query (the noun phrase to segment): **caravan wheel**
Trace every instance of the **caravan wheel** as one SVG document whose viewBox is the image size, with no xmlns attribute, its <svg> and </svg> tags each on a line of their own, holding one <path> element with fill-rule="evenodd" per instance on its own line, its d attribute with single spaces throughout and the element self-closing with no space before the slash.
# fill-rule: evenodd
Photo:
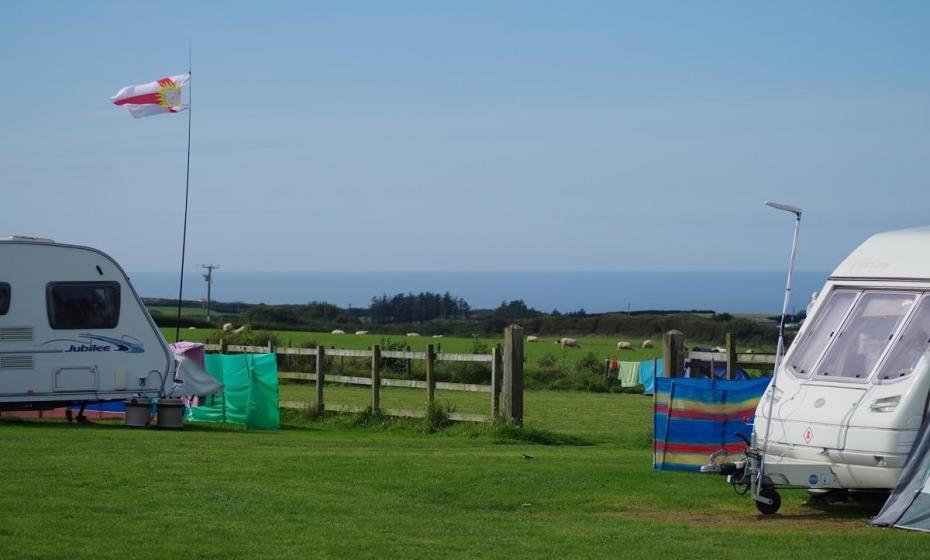
<svg viewBox="0 0 930 560">
<path fill-rule="evenodd" d="M 764 515 L 771 515 L 776 513 L 780 509 L 781 501 L 780 496 L 773 486 L 763 486 L 760 490 L 759 495 L 772 500 L 772 504 L 767 504 L 759 501 L 755 501 L 755 504 L 759 512 Z"/>
</svg>

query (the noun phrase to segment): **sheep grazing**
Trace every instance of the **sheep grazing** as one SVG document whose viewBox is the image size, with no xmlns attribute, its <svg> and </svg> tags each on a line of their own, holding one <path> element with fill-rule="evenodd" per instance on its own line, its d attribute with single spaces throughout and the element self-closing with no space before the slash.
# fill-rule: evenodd
<svg viewBox="0 0 930 560">
<path fill-rule="evenodd" d="M 232 323 L 224 323 L 222 327 L 222 331 L 227 332 L 231 331 L 233 328 L 233 327 Z"/>
<path fill-rule="evenodd" d="M 563 349 L 567 347 L 581 348 L 580 344 L 577 340 L 573 338 L 564 337 L 554 343 L 560 344 L 561 348 Z"/>
<path fill-rule="evenodd" d="M 368 333 L 368 331 L 364 330 L 360 330 L 355 332 L 355 335 L 367 335 Z"/>
<path fill-rule="evenodd" d="M 232 331 L 233 333 L 237 334 L 241 334 L 246 330 L 248 329 L 248 325 L 243 325 L 238 328 Z"/>
<path fill-rule="evenodd" d="M 443 338 L 443 335 L 439 334 L 436 334 L 431 337 L 435 339 L 439 338 Z"/>
<path fill-rule="evenodd" d="M 754 352 L 754 350 L 752 349 L 748 349 L 744 352 L 748 354 L 753 354 Z"/>
<path fill-rule="evenodd" d="M 420 335 L 419 333 L 415 332 L 410 332 L 406 333 L 407 338 L 408 337 L 419 337 Z"/>
<path fill-rule="evenodd" d="M 538 342 L 539 340 L 540 339 L 536 336 L 534 335 L 530 335 L 526 337 L 526 342 Z"/>
<path fill-rule="evenodd" d="M 716 347 L 712 350 L 717 353 L 727 353 L 727 348 L 723 347 Z"/>
<path fill-rule="evenodd" d="M 642 346 L 643 349 L 653 348 L 653 341 L 649 339 L 643 341 Z"/>
<path fill-rule="evenodd" d="M 345 332 L 343 330 L 339 329 L 335 329 L 331 331 L 331 334 L 338 335 L 345 334 Z"/>
<path fill-rule="evenodd" d="M 623 350 L 632 350 L 633 348 L 632 344 L 630 342 L 626 341 L 618 341 L 616 345 L 616 347 L 618 351 Z"/>
</svg>

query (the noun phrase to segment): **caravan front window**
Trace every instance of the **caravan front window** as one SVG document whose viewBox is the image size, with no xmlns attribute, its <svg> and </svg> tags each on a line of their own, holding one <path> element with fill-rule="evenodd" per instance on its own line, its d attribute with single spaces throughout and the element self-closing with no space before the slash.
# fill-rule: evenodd
<svg viewBox="0 0 930 560">
<path fill-rule="evenodd" d="M 789 364 L 790 369 L 797 375 L 806 376 L 810 374 L 817 361 L 835 335 L 856 298 L 858 292 L 850 290 L 836 290 L 830 294 L 829 298 L 820 309 L 804 339 L 792 355 Z"/>
<path fill-rule="evenodd" d="M 4 282 L 0 282 L 0 315 L 4 315 L 8 312 L 10 304 L 11 296 L 11 291 L 10 284 Z"/>
<path fill-rule="evenodd" d="M 894 379 L 907 376 L 912 372 L 930 347 L 930 298 L 924 297 L 891 349 L 886 360 L 879 369 L 878 380 Z"/>
<path fill-rule="evenodd" d="M 883 292 L 866 292 L 858 300 L 817 369 L 817 375 L 833 377 L 864 379 L 868 377 L 897 332 L 903 319 L 911 309 L 916 298 L 914 294 Z"/>
<path fill-rule="evenodd" d="M 120 285 L 116 282 L 54 282 L 48 284 L 46 290 L 49 325 L 54 329 L 104 329 L 115 328 L 119 322 L 120 300 Z"/>
</svg>

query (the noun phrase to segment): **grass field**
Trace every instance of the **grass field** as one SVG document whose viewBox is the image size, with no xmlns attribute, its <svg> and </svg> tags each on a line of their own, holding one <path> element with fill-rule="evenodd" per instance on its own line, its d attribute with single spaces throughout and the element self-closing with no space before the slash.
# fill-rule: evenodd
<svg viewBox="0 0 930 560">
<path fill-rule="evenodd" d="M 652 471 L 650 437 L 650 399 L 637 395 L 542 392 L 526 392 L 527 434 L 573 434 L 580 445 L 536 445 L 483 425 L 458 425 L 429 434 L 414 420 L 360 427 L 349 414 L 285 426 L 280 432 L 248 432 L 241 429 L 194 425 L 181 432 L 127 429 L 113 424 L 70 426 L 62 422 L 0 420 L 0 558 L 165 558 L 436 558 L 624 558 L 657 557 L 676 558 L 925 557 L 928 541 L 926 535 L 870 528 L 864 522 L 877 507 L 837 506 L 824 510 L 802 506 L 803 492 L 785 492 L 782 514 L 760 518 L 747 498 L 735 495 L 718 476 Z M 423 398 L 420 391 L 385 389 L 386 406 L 414 405 Z M 330 397 L 346 402 L 367 397 L 363 388 L 327 386 Z M 282 398 L 307 398 L 310 387 L 283 385 Z M 466 394 L 459 399 L 463 407 L 480 406 L 485 394 Z"/>
</svg>

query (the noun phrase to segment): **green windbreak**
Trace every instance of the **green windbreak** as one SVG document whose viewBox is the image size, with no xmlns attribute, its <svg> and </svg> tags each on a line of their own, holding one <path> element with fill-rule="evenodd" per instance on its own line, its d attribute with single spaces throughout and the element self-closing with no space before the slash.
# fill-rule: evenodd
<svg viewBox="0 0 930 560">
<path fill-rule="evenodd" d="M 275 354 L 240 354 L 232 355 L 206 354 L 205 359 L 205 370 L 224 385 L 223 394 L 205 398 L 205 405 L 189 409 L 188 421 L 219 422 L 242 424 L 251 429 L 280 429 L 278 384 L 277 379 L 277 363 Z"/>
</svg>

